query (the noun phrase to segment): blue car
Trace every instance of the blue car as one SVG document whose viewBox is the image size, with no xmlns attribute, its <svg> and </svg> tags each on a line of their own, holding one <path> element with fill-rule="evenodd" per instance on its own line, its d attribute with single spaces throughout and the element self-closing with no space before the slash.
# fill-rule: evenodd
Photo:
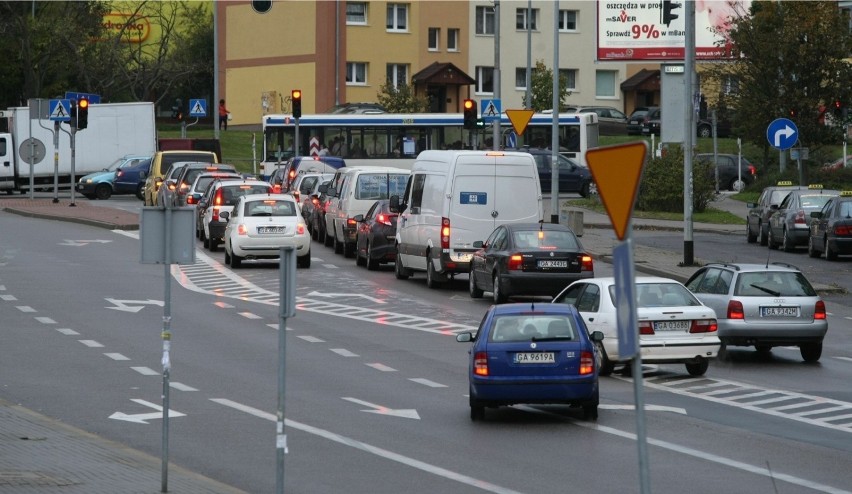
<svg viewBox="0 0 852 494">
<path fill-rule="evenodd" d="M 458 342 L 473 342 L 469 354 L 469 399 L 471 420 L 484 420 L 486 407 L 494 408 L 516 404 L 566 404 L 582 409 L 584 419 L 597 420 L 599 396 L 598 379 L 600 362 L 595 343 L 603 340 L 603 333 L 596 331 L 590 334 L 581 316 L 573 305 L 521 303 L 491 305 L 475 334 L 468 332 L 457 334 Z"/>
<path fill-rule="evenodd" d="M 77 183 L 76 190 L 89 199 L 105 200 L 110 198 L 112 194 L 135 194 L 139 197 L 141 195 L 140 180 L 144 186 L 143 172 L 147 174 L 150 163 L 150 156 L 139 156 L 129 155 L 118 159 L 102 171 L 94 172 L 81 177 Z"/>
</svg>

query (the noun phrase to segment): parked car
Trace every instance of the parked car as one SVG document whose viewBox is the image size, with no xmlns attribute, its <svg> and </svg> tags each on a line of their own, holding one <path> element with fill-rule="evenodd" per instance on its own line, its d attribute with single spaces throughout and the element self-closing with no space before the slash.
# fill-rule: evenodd
<svg viewBox="0 0 852 494">
<path fill-rule="evenodd" d="M 718 179 L 719 189 L 735 191 L 740 191 L 746 186 L 752 184 L 756 180 L 757 174 L 756 167 L 746 158 L 736 154 L 712 153 L 695 154 L 694 160 L 704 160 L 710 163 L 710 169 L 715 182 L 716 175 L 715 172 L 718 167 Z"/>
<path fill-rule="evenodd" d="M 394 262 L 396 258 L 395 241 L 395 236 L 398 214 L 390 211 L 389 200 L 385 199 L 375 202 L 364 215 L 358 214 L 353 218 L 357 223 L 355 249 L 356 265 L 366 266 L 368 270 L 376 270 L 380 264 Z"/>
<path fill-rule="evenodd" d="M 197 207 L 200 200 L 209 185 L 214 181 L 218 179 L 228 179 L 226 178 L 236 179 L 243 178 L 237 173 L 215 171 L 213 172 L 204 172 L 196 176 L 186 193 L 186 205 L 194 205 Z M 198 229 L 196 233 L 198 234 Z"/>
<path fill-rule="evenodd" d="M 684 285 L 675 280 L 661 277 L 637 276 L 635 282 L 637 318 L 642 361 L 649 363 L 683 363 L 688 373 L 693 376 L 703 375 L 709 367 L 710 360 L 716 357 L 721 345 L 717 332 L 717 321 L 715 312 L 689 292 Z M 618 318 L 615 296 L 616 284 L 614 276 L 577 281 L 568 286 L 553 300 L 553 304 L 571 304 L 576 306 L 589 330 L 602 332 L 605 337 L 599 345 L 601 356 L 601 375 L 609 375 L 618 363 L 626 363 L 626 371 L 631 372 L 629 356 L 622 356 L 619 352 L 617 325 Z"/>
<path fill-rule="evenodd" d="M 187 199 L 189 191 L 196 177 L 203 173 L 222 172 L 227 172 L 234 175 L 239 175 L 234 165 L 219 163 L 191 163 L 186 165 L 172 178 L 166 182 L 167 187 L 173 191 L 172 200 L 172 205 L 177 207 L 186 206 L 188 202 Z"/>
<path fill-rule="evenodd" d="M 589 169 L 576 160 L 557 154 L 559 181 L 559 193 L 566 193 L 571 192 L 578 193 L 583 197 L 588 197 L 597 193 L 597 188 Z M 550 149 L 525 147 L 518 150 L 532 154 L 535 160 L 542 192 L 548 194 L 552 191 L 552 158 L 553 154 Z"/>
<path fill-rule="evenodd" d="M 660 108 L 655 106 L 651 106 L 649 107 L 637 107 L 628 118 L 626 129 L 628 135 L 642 135 L 644 126 L 650 119 L 651 112 Z"/>
<path fill-rule="evenodd" d="M 769 352 L 774 346 L 798 346 L 802 357 L 807 362 L 817 362 L 821 356 L 823 340 L 828 328 L 825 305 L 803 273 L 795 266 L 776 262 L 763 264 L 734 264 L 711 263 L 699 269 L 687 281 L 686 286 L 700 300 L 716 312 L 718 323 L 718 336 L 724 346 L 754 346 L 758 352 Z"/>
<path fill-rule="evenodd" d="M 262 193 L 244 195 L 239 198 L 231 211 L 220 211 L 220 217 L 227 221 L 224 234 L 225 263 L 237 270 L 245 260 L 279 259 L 281 247 L 295 247 L 298 267 L 309 268 L 311 261 L 311 240 L 297 203 L 291 195 Z"/>
<path fill-rule="evenodd" d="M 575 280 L 594 277 L 594 265 L 592 257 L 585 252 L 580 241 L 571 229 L 562 224 L 543 223 L 513 223 L 497 226 L 485 241 L 475 241 L 472 246 L 480 248 L 472 256 L 469 278 L 469 293 L 472 298 L 481 298 L 484 292 L 491 292 L 494 304 L 505 303 L 509 297 L 518 295 L 554 297 L 567 285 Z"/>
<path fill-rule="evenodd" d="M 272 187 L 268 182 L 254 179 L 221 179 L 213 182 L 208 188 L 204 196 L 199 203 L 201 228 L 200 237 L 205 248 L 215 252 L 219 244 L 223 241 L 227 220 L 221 216 L 222 212 L 231 211 L 241 196 L 253 194 L 273 194 Z"/>
<path fill-rule="evenodd" d="M 786 252 L 792 252 L 798 246 L 807 245 L 810 228 L 810 212 L 819 211 L 831 197 L 837 197 L 840 191 L 824 189 L 818 184 L 810 184 L 807 189 L 791 191 L 777 208 L 773 206 L 770 208 L 773 212 L 768 221 L 768 239 L 767 246 L 771 249 L 776 249 L 780 247 Z"/>
<path fill-rule="evenodd" d="M 580 113 L 595 113 L 598 115 L 599 129 L 599 135 L 603 135 L 607 136 L 614 135 L 627 135 L 628 117 L 620 110 L 613 107 L 603 106 L 568 106 L 562 111 Z"/>
<path fill-rule="evenodd" d="M 757 203 L 746 203 L 749 209 L 747 217 L 747 243 L 753 243 L 759 240 L 760 245 L 768 245 L 768 225 L 769 219 L 787 195 L 794 190 L 800 190 L 806 188 L 801 186 L 794 186 L 792 181 L 779 181 L 775 186 L 771 186 L 764 188 Z M 772 209 L 774 205 L 776 209 Z"/>
<path fill-rule="evenodd" d="M 160 183 L 157 187 L 155 194 L 155 200 L 154 205 L 159 206 L 167 205 L 170 206 L 175 206 L 175 199 L 176 191 L 174 179 L 186 165 L 196 162 L 184 161 L 179 161 L 171 164 L 163 176 Z"/>
<path fill-rule="evenodd" d="M 139 164 L 150 163 L 150 156 L 143 156 L 129 155 L 118 159 L 103 170 L 85 175 L 78 180 L 76 191 L 91 200 L 95 199 L 102 200 L 108 199 L 114 194 L 126 194 L 130 193 L 137 194 L 139 190 L 139 177 L 144 168 Z"/>
<path fill-rule="evenodd" d="M 643 124 L 642 135 L 652 135 L 661 136 L 661 109 L 657 108 L 649 112 Z M 712 121 L 707 119 L 696 119 L 696 134 L 698 137 L 709 138 L 713 136 L 712 130 L 713 126 Z M 729 137 L 733 131 L 733 122 L 729 119 L 717 119 L 716 126 L 717 137 Z"/>
<path fill-rule="evenodd" d="M 825 163 L 822 168 L 823 170 L 828 171 L 833 171 L 840 170 L 844 168 L 844 161 L 847 167 L 852 167 L 852 155 L 847 155 L 846 158 L 842 157 L 832 162 Z"/>
<path fill-rule="evenodd" d="M 808 253 L 810 257 L 818 257 L 824 252 L 827 260 L 836 260 L 838 255 L 852 255 L 852 191 L 841 191 L 839 197 L 831 198 L 820 211 L 811 213 L 810 230 L 808 245 Z"/>
<path fill-rule="evenodd" d="M 521 403 L 566 404 L 582 409 L 584 419 L 596 420 L 598 416 L 599 394 L 597 361 L 595 345 L 604 338 L 598 330 L 590 334 L 576 309 L 569 305 L 516 303 L 490 306 L 475 334 L 468 332 L 458 334 L 456 338 L 458 342 L 472 342 L 468 359 L 469 401 L 471 420 L 484 420 L 486 407 L 493 408 Z"/>
</svg>

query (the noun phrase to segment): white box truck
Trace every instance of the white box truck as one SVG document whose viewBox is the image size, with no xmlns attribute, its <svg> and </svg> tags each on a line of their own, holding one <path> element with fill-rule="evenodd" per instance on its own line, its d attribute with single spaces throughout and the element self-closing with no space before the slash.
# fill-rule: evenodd
<svg viewBox="0 0 852 494">
<path fill-rule="evenodd" d="M 157 149 L 154 104 L 150 102 L 90 104 L 87 128 L 76 132 L 74 177 L 78 178 L 90 173 L 102 170 L 118 159 L 129 154 L 140 155 L 153 155 Z M 33 160 L 32 174 L 34 189 L 53 190 L 55 170 L 54 121 L 43 119 L 30 120 L 29 107 L 13 107 L 0 113 L 7 119 L 8 133 L 0 133 L 0 190 L 12 194 L 16 191 L 24 193 L 30 190 L 31 168 L 29 162 Z M 63 122 L 60 126 L 58 152 L 58 182 L 61 189 L 70 189 L 72 179 L 70 126 Z M 34 145 L 30 144 L 32 135 Z"/>
<path fill-rule="evenodd" d="M 472 254 L 479 249 L 472 245 L 477 241 L 484 241 L 498 225 L 515 222 L 535 223 L 543 219 L 542 192 L 534 158 L 529 153 L 501 151 L 472 151 L 421 151 L 414 164 L 404 195 L 390 197 L 390 210 L 399 213 L 396 236 L 397 252 L 395 274 L 398 279 L 406 279 L 416 271 L 425 271 L 427 286 L 434 289 L 456 273 L 469 273 Z"/>
</svg>

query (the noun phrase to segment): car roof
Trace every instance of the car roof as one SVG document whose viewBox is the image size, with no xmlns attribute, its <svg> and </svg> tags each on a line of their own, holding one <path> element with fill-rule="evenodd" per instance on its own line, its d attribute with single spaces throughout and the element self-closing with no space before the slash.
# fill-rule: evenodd
<svg viewBox="0 0 852 494">
<path fill-rule="evenodd" d="M 789 264 L 776 262 L 771 262 L 767 264 L 761 263 L 714 263 L 712 262 L 705 265 L 705 267 L 726 267 L 734 270 L 740 272 L 765 271 L 775 271 L 802 272 L 798 267 Z"/>
<path fill-rule="evenodd" d="M 292 202 L 296 202 L 294 197 L 289 194 L 272 193 L 268 194 L 248 194 L 240 196 L 240 200 L 248 201 L 251 200 L 268 200 L 272 199 L 277 200 L 286 200 Z"/>
<path fill-rule="evenodd" d="M 509 223 L 502 225 L 510 231 L 520 231 L 536 230 L 540 229 L 548 231 L 573 231 L 567 226 L 562 224 L 545 222 L 541 223 L 536 223 L 531 222 L 527 223 Z"/>
<path fill-rule="evenodd" d="M 576 310 L 573 305 L 565 304 L 558 304 L 527 302 L 520 302 L 516 303 L 509 303 L 492 306 L 492 315 L 520 314 L 522 313 L 547 315 L 550 314 L 577 314 Z"/>
<path fill-rule="evenodd" d="M 653 276 L 635 276 L 634 280 L 634 284 L 659 283 L 675 283 L 682 284 L 677 280 L 663 277 Z M 615 283 L 615 277 L 610 276 L 608 277 L 597 277 L 584 279 L 577 281 L 584 282 L 589 282 L 598 281 L 604 284 L 610 284 Z"/>
</svg>

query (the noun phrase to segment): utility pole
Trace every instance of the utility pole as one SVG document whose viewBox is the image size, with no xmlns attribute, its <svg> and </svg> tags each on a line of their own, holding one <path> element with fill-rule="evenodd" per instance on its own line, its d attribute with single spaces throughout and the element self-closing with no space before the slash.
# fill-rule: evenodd
<svg viewBox="0 0 852 494">
<path fill-rule="evenodd" d="M 494 0 L 495 23 L 494 32 L 494 45 L 495 45 L 493 82 L 494 88 L 494 99 L 500 101 L 500 82 L 501 78 L 500 71 L 500 0 Z M 495 151 L 500 149 L 501 125 L 501 117 L 500 114 L 493 124 L 493 135 L 492 133 L 493 145 L 492 147 Z"/>
</svg>

